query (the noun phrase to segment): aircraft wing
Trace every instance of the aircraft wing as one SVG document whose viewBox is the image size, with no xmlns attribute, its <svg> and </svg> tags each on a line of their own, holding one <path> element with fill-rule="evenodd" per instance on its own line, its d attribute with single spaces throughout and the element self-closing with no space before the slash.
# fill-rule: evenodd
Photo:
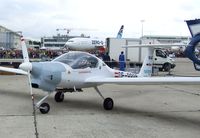
<svg viewBox="0 0 200 138">
<path fill-rule="evenodd" d="M 90 78 L 85 81 L 86 83 L 101 84 L 112 84 L 129 85 L 170 85 L 180 85 L 178 84 L 184 85 L 182 84 L 189 85 L 199 85 L 200 83 L 200 77 L 147 77 L 129 78 L 111 78 L 93 77 L 95 78 Z"/>
<path fill-rule="evenodd" d="M 17 69 L 5 67 L 0 67 L 0 71 L 2 71 L 14 73 L 25 75 L 27 75 L 27 72 L 24 71 L 20 69 Z"/>
</svg>

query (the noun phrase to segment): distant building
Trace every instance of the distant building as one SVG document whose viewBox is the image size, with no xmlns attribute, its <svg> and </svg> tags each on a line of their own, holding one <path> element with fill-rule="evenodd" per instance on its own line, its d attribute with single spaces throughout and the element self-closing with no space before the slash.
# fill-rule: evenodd
<svg viewBox="0 0 200 138">
<path fill-rule="evenodd" d="M 21 35 L 19 33 L 21 32 L 16 32 L 6 28 L 7 27 L 0 26 L 0 47 L 6 49 L 14 49 L 18 47 L 19 47 L 20 43 L 20 41 Z"/>
<path fill-rule="evenodd" d="M 39 49 L 41 47 L 41 43 L 40 40 L 35 39 L 31 38 L 29 38 L 25 37 L 25 41 L 27 48 L 35 49 Z"/>
<path fill-rule="evenodd" d="M 86 37 L 88 38 L 89 36 L 82 35 L 78 36 L 64 35 L 57 34 L 59 35 L 55 36 L 47 37 L 42 37 L 41 40 L 41 46 L 42 48 L 53 49 L 59 49 L 63 48 L 65 44 L 69 39 L 77 37 Z"/>
</svg>

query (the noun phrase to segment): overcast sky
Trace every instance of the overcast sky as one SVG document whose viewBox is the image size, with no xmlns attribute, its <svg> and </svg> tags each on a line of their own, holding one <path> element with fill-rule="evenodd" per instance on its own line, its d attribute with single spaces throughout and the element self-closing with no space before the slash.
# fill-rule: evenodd
<svg viewBox="0 0 200 138">
<path fill-rule="evenodd" d="M 50 36 L 55 35 L 58 33 L 55 29 L 72 28 L 71 34 L 79 35 L 80 33 L 84 33 L 93 37 L 115 37 L 121 25 L 125 25 L 123 37 L 140 37 L 142 30 L 142 24 L 141 20 L 144 20 L 143 25 L 143 35 L 177 35 L 188 36 L 190 35 L 188 29 L 184 20 L 199 18 L 200 8 L 199 9 L 200 1 L 198 0 L 0 0 L 0 25 L 4 26 L 15 31 L 22 31 L 24 36 L 27 37 L 39 38 L 43 36 Z M 59 30 L 59 33 L 66 34 L 66 31 Z"/>
</svg>

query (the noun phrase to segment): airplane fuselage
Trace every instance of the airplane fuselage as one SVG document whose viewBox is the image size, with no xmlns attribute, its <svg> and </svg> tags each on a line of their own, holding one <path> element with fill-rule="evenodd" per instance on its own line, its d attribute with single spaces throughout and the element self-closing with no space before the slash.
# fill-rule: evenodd
<svg viewBox="0 0 200 138">
<path fill-rule="evenodd" d="M 99 47 L 104 47 L 105 45 L 105 40 L 94 38 L 73 38 L 71 39 L 70 39 L 66 42 L 65 47 L 66 47 L 71 50 L 77 50 L 81 51 L 88 50 L 93 50 Z"/>
<path fill-rule="evenodd" d="M 94 76 L 97 77 L 102 77 L 102 78 L 106 76 L 109 77 L 113 77 L 114 74 L 105 63 L 102 64 L 100 63 L 97 68 L 92 68 L 88 67 L 83 69 L 73 69 L 67 65 L 62 64 L 64 65 L 66 69 L 66 71 L 62 73 L 62 76 L 61 81 L 58 85 L 58 87 L 67 88 L 81 88 L 94 87 L 93 83 L 92 85 L 88 83 L 88 84 L 84 81 L 88 78 L 90 78 Z M 103 73 L 100 74 L 101 70 Z M 102 84 L 98 84 L 96 85 L 100 85 Z"/>
<path fill-rule="evenodd" d="M 138 76 L 134 73 L 121 71 L 112 69 L 108 67 L 105 63 L 101 62 L 100 62 L 98 66 L 99 67 L 94 68 L 86 67 L 88 68 L 80 69 L 73 69 L 67 65 L 62 64 L 66 69 L 66 71 L 64 72 L 62 72 L 62 76 L 61 81 L 58 85 L 57 87 L 64 88 L 73 88 L 77 89 L 93 87 L 100 85 L 104 84 L 102 83 L 96 83 L 95 85 L 90 83 L 88 83 L 85 81 L 89 78 L 102 78 L 102 79 L 110 77 L 111 78 L 120 78 L 124 77 L 131 78 L 136 77 Z"/>
<path fill-rule="evenodd" d="M 72 51 L 62 55 L 54 60 L 50 62 L 40 62 L 32 63 L 32 85 L 34 88 L 38 88 L 42 89 L 46 91 L 55 91 L 56 88 L 67 89 L 79 89 L 89 87 L 93 87 L 103 84 L 101 83 L 88 83 L 87 80 L 88 79 L 102 78 L 102 80 L 106 78 L 118 78 L 127 77 L 132 78 L 138 76 L 134 73 L 121 71 L 113 69 L 107 66 L 102 60 L 91 54 L 84 52 Z"/>
</svg>

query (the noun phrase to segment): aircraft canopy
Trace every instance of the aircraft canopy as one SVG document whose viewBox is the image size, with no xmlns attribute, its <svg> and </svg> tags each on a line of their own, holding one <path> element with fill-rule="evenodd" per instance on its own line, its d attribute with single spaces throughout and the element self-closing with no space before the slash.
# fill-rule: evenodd
<svg viewBox="0 0 200 138">
<path fill-rule="evenodd" d="M 81 69 L 86 68 L 88 67 L 93 68 L 97 67 L 98 63 L 98 59 L 94 56 L 88 53 L 84 52 L 76 52 L 72 51 L 71 53 L 71 51 L 67 53 L 62 55 L 52 61 L 54 61 L 61 62 L 70 66 L 74 69 Z"/>
</svg>

